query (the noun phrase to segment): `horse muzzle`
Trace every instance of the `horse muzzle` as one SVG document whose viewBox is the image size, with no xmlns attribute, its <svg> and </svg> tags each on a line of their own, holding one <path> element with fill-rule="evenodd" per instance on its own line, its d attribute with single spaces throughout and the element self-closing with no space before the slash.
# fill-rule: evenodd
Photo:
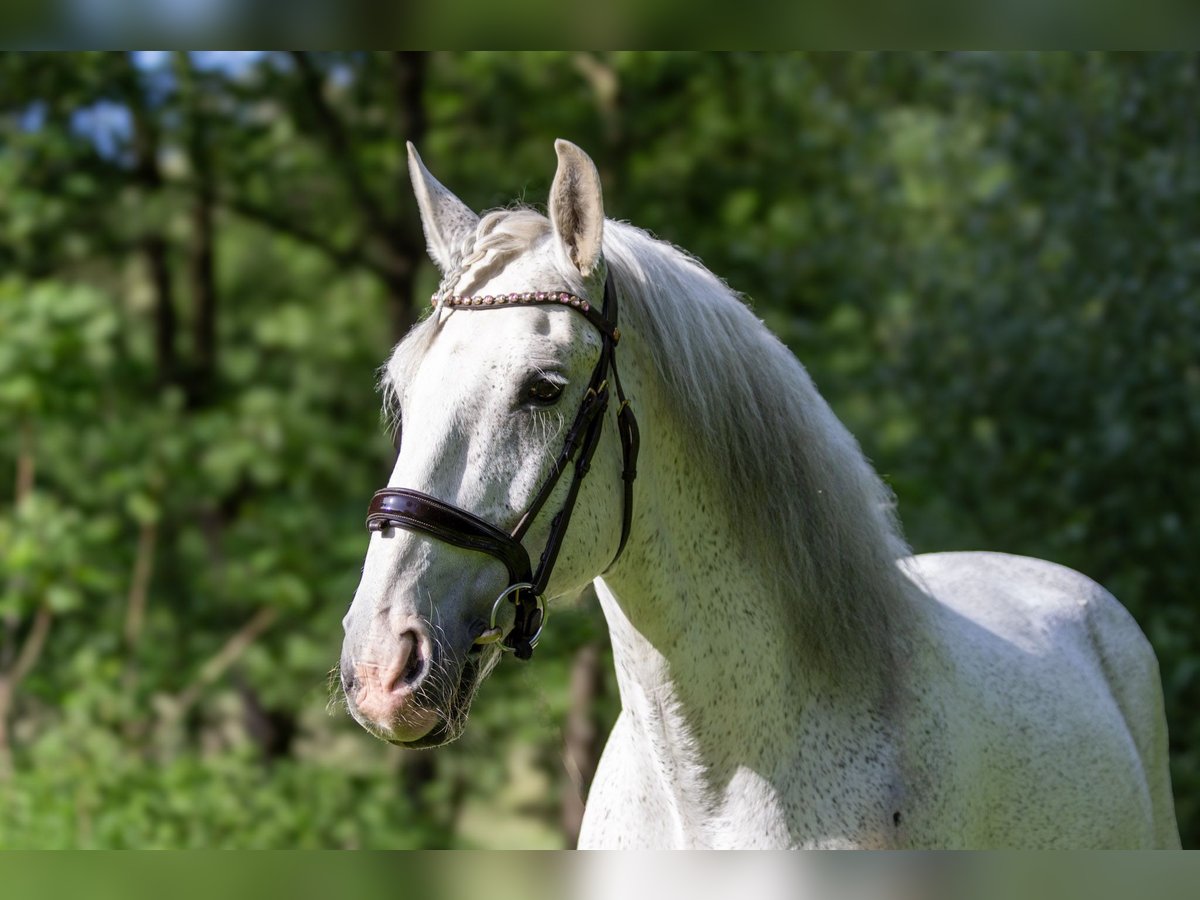
<svg viewBox="0 0 1200 900">
<path fill-rule="evenodd" d="M 385 739 L 406 742 L 416 740 L 428 734 L 444 718 L 437 710 L 438 703 L 430 698 L 430 681 L 435 662 L 435 646 L 425 622 L 413 618 L 396 635 L 376 638 L 356 655 L 344 650 L 340 666 L 340 679 L 349 709 L 360 724 Z"/>
</svg>

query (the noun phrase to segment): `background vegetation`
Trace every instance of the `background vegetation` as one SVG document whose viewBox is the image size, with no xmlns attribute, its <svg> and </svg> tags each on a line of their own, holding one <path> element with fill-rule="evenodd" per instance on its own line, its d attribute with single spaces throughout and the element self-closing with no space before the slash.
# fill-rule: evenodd
<svg viewBox="0 0 1200 900">
<path fill-rule="evenodd" d="M 327 679 L 365 548 L 364 505 L 390 468 L 392 450 L 379 421 L 374 372 L 432 284 L 403 163 L 403 140 L 414 139 L 436 174 L 476 209 L 546 197 L 557 135 L 588 148 L 602 169 L 608 210 L 691 250 L 738 289 L 800 356 L 893 487 L 914 549 L 991 548 L 1043 557 L 1080 569 L 1109 587 L 1133 612 L 1159 653 L 1170 721 L 1173 776 L 1185 846 L 1200 844 L 1200 622 L 1196 598 L 1200 425 L 1200 66 L 1197 56 L 536 54 L 8 54 L 0 55 L 0 759 L 0 846 L 349 847 L 559 845 L 573 841 L 580 796 L 616 707 L 601 616 L 587 603 L 561 617 L 532 665 L 506 663 L 483 691 L 466 738 L 437 754 L 407 752 L 373 741 L 328 701 Z"/>
</svg>

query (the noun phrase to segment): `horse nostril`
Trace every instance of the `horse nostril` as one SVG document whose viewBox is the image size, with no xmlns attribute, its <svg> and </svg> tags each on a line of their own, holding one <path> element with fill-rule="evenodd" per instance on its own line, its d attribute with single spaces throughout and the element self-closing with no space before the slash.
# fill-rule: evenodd
<svg viewBox="0 0 1200 900">
<path fill-rule="evenodd" d="M 413 653 L 410 659 L 402 674 L 403 684 L 411 686 L 417 680 L 423 668 L 422 661 L 417 653 Z"/>
<path fill-rule="evenodd" d="M 429 653 L 428 642 L 417 632 L 412 629 L 403 633 L 400 638 L 401 643 L 405 650 L 407 657 L 400 674 L 400 683 L 407 687 L 411 687 L 423 677 L 428 667 L 429 659 Z"/>
<path fill-rule="evenodd" d="M 340 668 L 340 682 L 343 692 L 347 695 L 353 695 L 356 685 L 356 680 L 352 668 L 346 661 L 342 661 Z"/>
</svg>

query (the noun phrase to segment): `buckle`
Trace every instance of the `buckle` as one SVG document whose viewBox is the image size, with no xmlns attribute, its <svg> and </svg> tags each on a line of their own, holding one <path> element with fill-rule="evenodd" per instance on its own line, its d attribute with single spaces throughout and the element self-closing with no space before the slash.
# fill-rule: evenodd
<svg viewBox="0 0 1200 900">
<path fill-rule="evenodd" d="M 521 591 L 533 592 L 534 586 L 530 583 L 524 582 L 511 585 L 498 595 L 492 606 L 488 629 L 475 639 L 474 644 L 481 645 L 499 642 L 501 650 L 507 652 L 515 652 L 516 648 L 503 643 L 502 629 L 497 624 L 497 616 L 503 602 L 507 600 L 515 605 L 519 602 Z M 530 649 L 535 648 L 544 629 L 547 609 L 543 595 L 533 594 L 535 605 L 535 612 L 540 614 L 538 627 L 534 634 L 522 642 Z M 517 599 L 510 599 L 514 594 Z"/>
</svg>

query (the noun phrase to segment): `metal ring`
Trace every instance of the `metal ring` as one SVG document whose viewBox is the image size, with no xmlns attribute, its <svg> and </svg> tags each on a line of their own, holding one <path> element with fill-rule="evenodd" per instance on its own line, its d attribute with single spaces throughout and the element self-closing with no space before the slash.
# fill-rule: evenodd
<svg viewBox="0 0 1200 900">
<path fill-rule="evenodd" d="M 532 591 L 534 586 L 530 583 L 518 583 L 508 587 L 497 597 L 493 605 L 489 622 L 489 631 L 496 628 L 496 622 L 497 614 L 502 602 L 508 599 L 510 595 L 525 590 Z M 541 618 L 538 629 L 531 637 L 528 642 L 531 648 L 536 647 L 544 627 L 547 616 L 547 610 L 543 595 L 535 594 L 536 607 L 541 613 Z M 508 646 L 501 640 L 500 645 L 501 649 L 507 652 L 511 652 L 515 649 Z"/>
</svg>

